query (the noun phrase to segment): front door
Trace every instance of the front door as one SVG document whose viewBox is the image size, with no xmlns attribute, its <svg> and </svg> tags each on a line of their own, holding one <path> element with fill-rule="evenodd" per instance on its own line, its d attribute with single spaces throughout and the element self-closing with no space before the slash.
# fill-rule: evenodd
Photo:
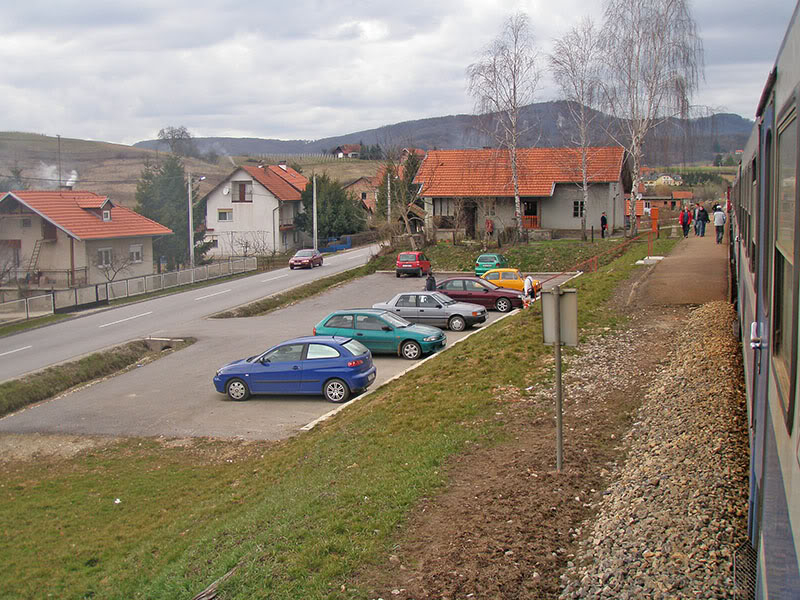
<svg viewBox="0 0 800 600">
<path fill-rule="evenodd" d="M 394 345 L 394 338 L 395 336 L 393 328 L 389 331 L 385 331 L 383 327 L 389 327 L 388 323 L 373 315 L 366 315 L 360 314 L 356 316 L 355 339 L 362 343 L 370 349 L 376 352 L 392 352 L 395 350 Z"/>
<path fill-rule="evenodd" d="M 304 344 L 288 344 L 274 349 L 266 354 L 260 361 L 256 363 L 250 377 L 250 388 L 255 393 L 295 393 L 299 392 L 302 373 L 302 360 Z"/>
</svg>

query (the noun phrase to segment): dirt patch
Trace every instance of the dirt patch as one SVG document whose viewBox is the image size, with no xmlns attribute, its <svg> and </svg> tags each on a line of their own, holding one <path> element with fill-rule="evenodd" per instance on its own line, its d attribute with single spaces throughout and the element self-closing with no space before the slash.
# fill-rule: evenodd
<svg viewBox="0 0 800 600">
<path fill-rule="evenodd" d="M 43 434 L 33 433 L 35 434 L 0 434 L 0 462 L 10 463 L 11 462 L 28 461 L 41 458 L 70 458 L 81 452 L 100 447 L 107 446 L 116 442 L 114 438 Z"/>
<path fill-rule="evenodd" d="M 675 335 L 690 307 L 658 307 L 636 308 L 636 315 L 623 330 L 598 335 L 582 346 L 579 353 L 566 355 L 568 370 L 565 375 L 564 430 L 564 467 L 561 473 L 555 471 L 555 430 L 553 390 L 509 390 L 507 386 L 496 387 L 494 395 L 512 441 L 498 446 L 476 448 L 449 465 L 447 489 L 435 498 L 426 499 L 410 519 L 387 564 L 364 570 L 352 584 L 371 598 L 423 599 L 429 598 L 555 598 L 560 590 L 559 577 L 574 562 L 583 527 L 596 513 L 596 507 L 617 465 L 625 459 L 622 441 L 657 366 L 666 358 Z M 611 306 L 635 306 L 641 281 L 650 271 L 644 268 L 619 289 Z"/>
</svg>

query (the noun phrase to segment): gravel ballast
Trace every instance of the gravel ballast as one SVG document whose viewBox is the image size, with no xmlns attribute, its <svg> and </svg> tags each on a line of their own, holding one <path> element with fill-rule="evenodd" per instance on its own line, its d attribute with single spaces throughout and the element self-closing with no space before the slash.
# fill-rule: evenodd
<svg viewBox="0 0 800 600">
<path fill-rule="evenodd" d="M 562 577 L 562 599 L 589 598 L 734 598 L 733 552 L 746 538 L 749 453 L 740 350 L 732 329 L 736 317 L 730 303 L 711 302 L 691 311 L 664 365 L 654 375 L 635 422 L 625 439 L 627 456 L 599 504 L 597 516 L 582 529 L 590 531 L 574 561 Z"/>
</svg>

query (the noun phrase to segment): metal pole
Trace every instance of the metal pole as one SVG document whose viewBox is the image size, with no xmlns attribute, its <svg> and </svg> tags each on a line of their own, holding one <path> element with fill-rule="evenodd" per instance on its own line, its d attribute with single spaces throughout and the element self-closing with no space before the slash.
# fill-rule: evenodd
<svg viewBox="0 0 800 600">
<path fill-rule="evenodd" d="M 560 286 L 556 285 L 550 290 L 554 297 L 554 328 L 555 375 L 556 397 L 556 422 L 557 426 L 556 435 L 556 449 L 557 471 L 561 473 L 563 461 L 563 403 L 561 348 L 560 300 L 561 294 Z"/>
<path fill-rule="evenodd" d="M 191 172 L 187 172 L 188 190 L 188 243 L 189 261 L 190 269 L 192 269 L 192 273 L 191 277 L 193 283 L 194 280 L 194 263 L 193 240 L 193 227 L 192 194 L 192 177 Z"/>
<path fill-rule="evenodd" d="M 318 238 L 317 240 L 318 233 L 317 210 L 317 194 L 316 179 L 316 175 L 313 175 L 312 201 L 313 211 L 313 249 L 316 251 L 318 248 Z"/>
<path fill-rule="evenodd" d="M 61 177 L 61 155 L 60 134 L 57 134 L 58 148 L 58 186 L 61 190 L 62 175 Z"/>
<path fill-rule="evenodd" d="M 387 169 L 387 224 L 391 226 L 391 182 L 390 184 L 391 179 L 389 169 Z"/>
</svg>

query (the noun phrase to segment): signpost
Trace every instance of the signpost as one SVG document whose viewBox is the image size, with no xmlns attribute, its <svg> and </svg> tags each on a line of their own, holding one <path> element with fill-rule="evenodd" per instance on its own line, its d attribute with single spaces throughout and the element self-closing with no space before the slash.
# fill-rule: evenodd
<svg viewBox="0 0 800 600">
<path fill-rule="evenodd" d="M 563 400 L 562 377 L 561 345 L 577 346 L 578 340 L 577 315 L 577 289 L 562 289 L 557 285 L 542 292 L 542 306 L 544 345 L 554 345 L 555 364 L 556 398 L 556 449 L 557 471 L 561 472 L 563 461 Z"/>
</svg>

